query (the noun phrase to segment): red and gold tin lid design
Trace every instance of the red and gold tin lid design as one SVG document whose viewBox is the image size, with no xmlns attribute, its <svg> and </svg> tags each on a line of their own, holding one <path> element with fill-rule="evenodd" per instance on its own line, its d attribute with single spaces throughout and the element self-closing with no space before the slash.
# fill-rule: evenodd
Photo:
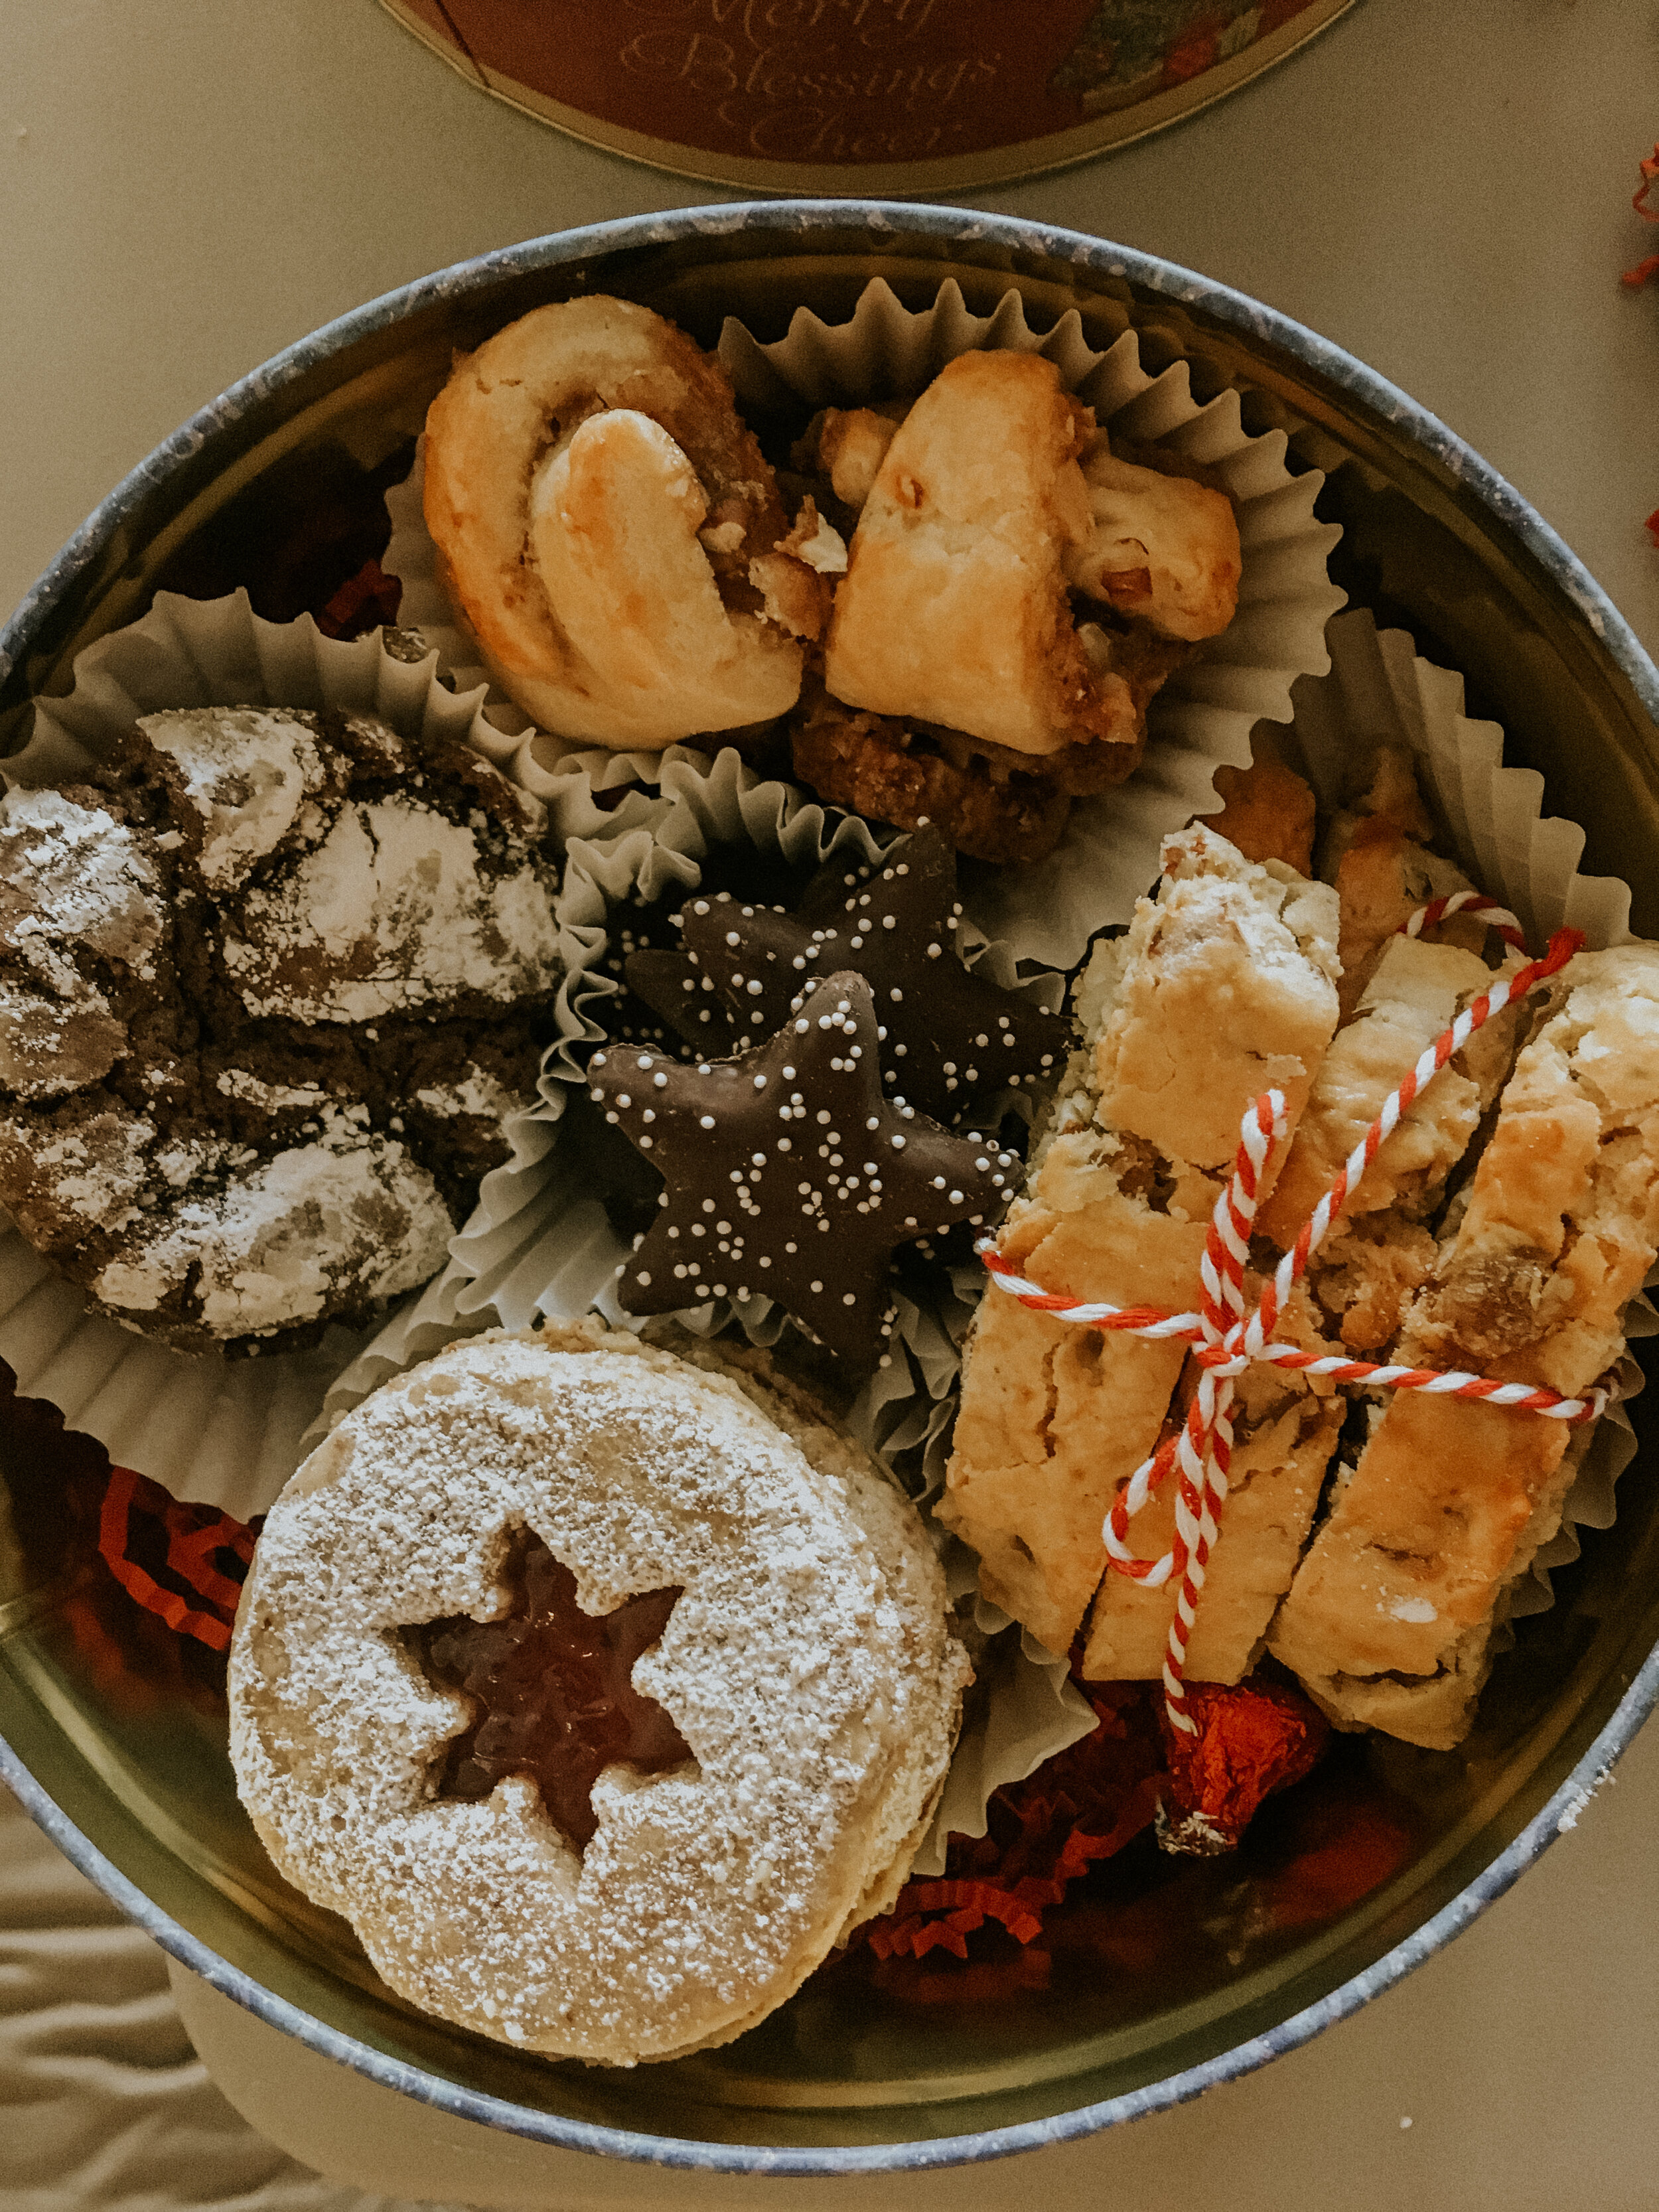
<svg viewBox="0 0 1659 2212">
<path fill-rule="evenodd" d="M 1052 168 L 1147 133 L 1206 106 L 1294 50 L 1352 4 L 1354 0 L 1044 0 L 1018 7 L 1006 0 L 623 0 L 600 9 L 584 0 L 381 0 L 400 21 L 480 87 L 580 138 L 682 174 L 759 190 L 817 193 L 918 193 L 959 190 Z"/>
</svg>

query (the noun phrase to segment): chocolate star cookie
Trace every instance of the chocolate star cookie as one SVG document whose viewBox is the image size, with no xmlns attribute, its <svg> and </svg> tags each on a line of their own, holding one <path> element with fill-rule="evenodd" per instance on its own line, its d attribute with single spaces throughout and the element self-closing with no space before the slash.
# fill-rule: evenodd
<svg viewBox="0 0 1659 2212">
<path fill-rule="evenodd" d="M 954 948 L 962 911 L 956 896 L 956 855 L 942 832 L 930 825 L 893 845 L 878 869 L 832 862 L 819 872 L 793 913 L 721 898 L 689 897 L 683 910 L 683 951 L 636 953 L 626 964 L 629 988 L 708 1054 L 728 1054 L 776 1030 L 819 987 L 820 970 L 852 968 L 869 980 L 877 1012 L 883 1081 L 887 1093 L 945 1122 L 988 1115 L 1000 1091 L 1041 1082 L 1060 1069 L 1072 1041 L 1072 1024 L 967 969 Z"/>
<path fill-rule="evenodd" d="M 907 1104 L 884 1100 L 871 988 L 860 975 L 844 970 L 823 980 L 811 1003 L 764 1044 L 727 1060 L 690 1066 L 633 1048 L 596 1054 L 589 1064 L 593 1098 L 668 1180 L 657 1220 L 621 1273 L 617 1296 L 625 1310 L 640 1314 L 679 1310 L 707 1297 L 765 1296 L 781 1304 L 840 1356 L 867 1366 L 878 1353 L 888 1313 L 887 1268 L 896 1246 L 964 1220 L 976 1223 L 1001 1210 L 1018 1159 L 976 1137 L 956 1138 Z"/>
</svg>

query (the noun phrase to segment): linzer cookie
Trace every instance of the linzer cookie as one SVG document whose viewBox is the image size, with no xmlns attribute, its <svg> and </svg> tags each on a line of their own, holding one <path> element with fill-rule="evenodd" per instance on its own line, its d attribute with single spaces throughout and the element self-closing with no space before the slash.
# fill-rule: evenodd
<svg viewBox="0 0 1659 2212">
<path fill-rule="evenodd" d="M 231 1666 L 232 1747 L 240 1794 L 278 1868 L 318 1903 L 346 1915 L 385 1980 L 427 2011 L 524 2049 L 626 2066 L 726 2042 L 770 2013 L 856 1925 L 893 1904 L 944 1781 L 969 1667 L 947 1627 L 945 1581 L 915 1515 L 859 1450 L 760 1364 L 689 1344 L 687 1360 L 593 1325 L 475 1340 L 383 1386 L 304 1465 L 269 1516 L 238 1614 Z"/>
<path fill-rule="evenodd" d="M 539 811 L 471 750 L 449 741 L 411 742 L 365 715 L 230 708 L 148 715 L 100 769 L 62 791 L 14 789 L 0 805 L 6 883 L 0 977 L 9 1014 L 0 1059 L 0 1194 L 26 1237 L 110 1315 L 183 1348 L 282 1346 L 306 1341 L 329 1319 L 360 1322 L 437 1269 L 483 1172 L 508 1156 L 501 1121 L 534 1096 L 538 1031 L 560 975 L 550 906 L 556 875 L 538 851 Z"/>
<path fill-rule="evenodd" d="M 1237 1147 L 1239 1117 L 1265 1083 L 1283 1090 L 1294 1122 L 1335 1027 L 1335 894 L 1277 863 L 1258 866 L 1200 826 L 1165 842 L 1164 880 L 1157 901 L 1143 901 L 1127 937 L 1097 950 L 1079 991 L 1085 1038 L 1000 1242 L 1004 1259 L 1029 1279 L 1074 1297 L 1182 1310 L 1191 1304 L 1210 1213 Z M 964 1364 L 956 1445 L 939 1516 L 981 1554 L 981 1587 L 1055 1652 L 1069 1649 L 1105 1568 L 1101 1525 L 1121 1486 L 1159 1438 L 1186 1346 L 1097 1335 L 1027 1310 L 994 1288 L 981 1306 Z M 1310 1480 L 1291 1453 L 1272 1451 L 1261 1490 L 1264 1504 L 1279 1467 L 1293 1466 L 1299 1495 Z"/>
</svg>

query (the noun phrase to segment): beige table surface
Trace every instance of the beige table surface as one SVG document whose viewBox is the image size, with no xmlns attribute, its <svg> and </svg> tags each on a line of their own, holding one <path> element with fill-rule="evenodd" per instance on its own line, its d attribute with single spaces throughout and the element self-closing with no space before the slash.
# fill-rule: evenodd
<svg viewBox="0 0 1659 2212">
<path fill-rule="evenodd" d="M 722 196 L 578 147 L 479 94 L 434 63 L 368 0 L 0 0 L 0 606 L 10 606 L 101 494 L 193 409 L 285 343 L 377 293 L 459 258 L 571 224 Z M 1595 572 L 1650 651 L 1659 653 L 1659 561 L 1639 526 L 1659 497 L 1659 294 L 1621 293 L 1616 272 L 1659 242 L 1627 209 L 1636 161 L 1659 133 L 1659 9 L 1651 0 L 1364 0 L 1352 15 L 1291 64 L 1178 131 L 1073 172 L 975 196 L 975 204 L 1063 222 L 1174 258 L 1255 294 L 1341 342 L 1440 414 L 1514 480 Z M 1468 1935 L 1375 2008 L 1261 2075 L 1094 2143 L 905 2186 L 907 2203 L 1011 2208 L 1042 2188 L 1055 2201 L 1151 2212 L 1200 2203 L 1219 2212 L 1328 2205 L 1346 2212 L 1659 2207 L 1659 1736 L 1650 1732 L 1568 1837 Z M 160 1958 L 0 1804 L 0 2212 L 88 2206 L 240 2206 L 335 2212 L 368 2202 L 262 2145 L 201 2075 L 167 1996 Z M 740 2184 L 690 2186 L 635 2172 L 629 2203 L 757 2203 Z M 767 2190 L 766 2203 L 872 2203 L 859 2184 Z M 581 2202 L 579 2180 L 544 2201 Z"/>
</svg>

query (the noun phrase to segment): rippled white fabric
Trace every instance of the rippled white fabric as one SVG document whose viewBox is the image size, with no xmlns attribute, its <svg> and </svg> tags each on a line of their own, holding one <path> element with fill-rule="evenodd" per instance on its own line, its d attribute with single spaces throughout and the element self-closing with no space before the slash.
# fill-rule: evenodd
<svg viewBox="0 0 1659 2212">
<path fill-rule="evenodd" d="M 162 1954 L 58 1852 L 0 1786 L 0 2207 L 6 2212 L 415 2212 L 415 2207 L 325 2181 L 260 2138 L 216 2090 L 188 2041 L 169 1994 Z"/>
</svg>

